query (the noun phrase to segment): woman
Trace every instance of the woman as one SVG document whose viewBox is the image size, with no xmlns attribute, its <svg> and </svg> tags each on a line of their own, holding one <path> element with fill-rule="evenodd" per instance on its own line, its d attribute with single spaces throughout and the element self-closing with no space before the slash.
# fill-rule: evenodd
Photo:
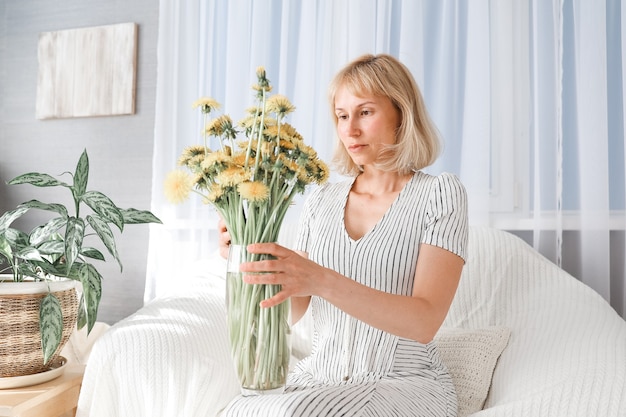
<svg viewBox="0 0 626 417">
<path fill-rule="evenodd" d="M 455 293 L 464 263 L 467 240 L 467 206 L 465 189 L 455 176 L 445 173 L 434 177 L 419 171 L 435 160 L 439 147 L 438 134 L 426 111 L 420 92 L 409 70 L 390 55 L 366 55 L 347 65 L 331 82 L 329 98 L 339 139 L 335 160 L 341 173 L 353 176 L 349 180 L 320 187 L 311 194 L 304 206 L 295 251 L 270 243 L 249 245 L 250 252 L 271 254 L 277 259 L 243 264 L 243 272 L 276 271 L 271 274 L 245 276 L 245 281 L 252 284 L 281 284 L 282 292 L 262 302 L 261 307 L 271 307 L 291 297 L 293 319 L 298 319 L 311 307 L 314 320 L 314 339 L 312 354 L 301 361 L 290 375 L 284 395 L 235 398 L 223 414 L 229 416 L 362 416 L 455 416 L 458 410 L 452 381 L 432 342 L 447 313 Z M 223 255 L 227 252 L 228 232 L 222 226 L 220 244 Z"/>
</svg>

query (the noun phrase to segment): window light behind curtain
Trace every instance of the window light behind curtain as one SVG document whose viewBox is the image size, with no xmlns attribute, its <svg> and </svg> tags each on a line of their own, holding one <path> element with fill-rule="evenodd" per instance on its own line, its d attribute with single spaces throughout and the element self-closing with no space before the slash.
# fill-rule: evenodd
<svg viewBox="0 0 626 417">
<path fill-rule="evenodd" d="M 165 201 L 162 190 L 163 180 L 185 146 L 201 142 L 202 117 L 190 104 L 200 96 L 210 96 L 222 103 L 222 111 L 237 121 L 252 102 L 250 90 L 257 66 L 265 66 L 275 92 L 288 96 L 297 108 L 289 120 L 324 159 L 329 160 L 336 140 L 326 96 L 329 80 L 340 67 L 363 53 L 389 53 L 401 59 L 414 73 L 431 113 L 444 138 L 444 153 L 428 172 L 436 174 L 446 170 L 459 176 L 469 192 L 471 223 L 529 232 L 531 244 L 567 269 L 567 260 L 574 256 L 577 275 L 620 309 L 624 303 L 624 260 L 611 255 L 610 229 L 625 230 L 623 217 L 609 215 L 624 210 L 624 167 L 623 118 L 607 120 L 608 102 L 613 96 L 622 114 L 624 37 L 620 31 L 624 13 L 618 0 L 591 2 L 584 0 L 423 1 L 413 0 L 342 0 L 338 1 L 252 0 L 160 0 L 157 93 L 152 210 L 162 218 L 165 226 L 151 227 L 149 261 L 145 295 L 147 301 L 176 287 L 186 277 L 183 268 L 216 252 L 215 212 L 197 200 L 176 207 Z M 605 168 L 613 142 L 622 156 L 613 156 L 610 175 Z M 608 207 L 608 194 L 621 186 L 617 202 Z M 608 61 L 606 47 L 614 47 L 621 59 Z M 291 210 L 289 221 L 296 222 L 301 198 Z M 570 229 L 580 231 L 571 242 L 568 235 Z M 607 82 L 620 91 L 612 96 Z"/>
</svg>

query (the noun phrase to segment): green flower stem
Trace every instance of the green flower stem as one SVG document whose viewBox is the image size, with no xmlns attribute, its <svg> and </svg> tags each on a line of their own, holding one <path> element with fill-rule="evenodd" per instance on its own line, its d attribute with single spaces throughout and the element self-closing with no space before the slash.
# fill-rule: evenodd
<svg viewBox="0 0 626 417">
<path fill-rule="evenodd" d="M 255 163 L 255 173 L 258 169 L 261 152 L 261 146 L 263 135 L 263 130 L 259 129 L 257 133 L 257 149 Z M 262 99 L 261 103 L 262 109 L 261 115 L 260 126 L 265 126 L 265 116 L 266 94 L 266 90 L 262 88 Z"/>
<path fill-rule="evenodd" d="M 242 273 L 233 271 L 235 263 L 262 259 L 265 255 L 249 254 L 245 251 L 241 251 L 241 256 L 237 257 L 237 252 L 229 260 L 229 271 L 227 275 L 227 292 L 228 322 L 232 356 L 242 387 L 252 390 L 271 390 L 285 386 L 290 356 L 289 337 L 290 333 L 289 324 L 290 302 L 286 301 L 277 306 L 269 308 L 260 308 L 260 302 L 277 294 L 280 290 L 280 285 L 247 284 L 242 281 Z M 236 251 L 246 248 L 236 247 Z"/>
</svg>

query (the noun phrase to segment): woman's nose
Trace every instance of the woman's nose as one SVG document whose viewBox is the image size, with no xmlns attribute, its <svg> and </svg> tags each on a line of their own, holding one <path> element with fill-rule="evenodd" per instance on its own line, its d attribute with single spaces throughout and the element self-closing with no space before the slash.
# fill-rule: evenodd
<svg viewBox="0 0 626 417">
<path fill-rule="evenodd" d="M 360 129 L 358 124 L 356 120 L 352 118 L 348 120 L 347 120 L 345 124 L 345 134 L 349 136 L 356 136 L 360 135 Z"/>
</svg>

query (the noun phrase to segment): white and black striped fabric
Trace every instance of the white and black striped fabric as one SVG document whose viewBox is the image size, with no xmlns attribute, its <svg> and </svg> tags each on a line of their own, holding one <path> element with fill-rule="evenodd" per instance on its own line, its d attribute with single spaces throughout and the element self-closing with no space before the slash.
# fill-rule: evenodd
<svg viewBox="0 0 626 417">
<path fill-rule="evenodd" d="M 313 297 L 311 303 L 314 326 L 312 354 L 300 362 L 290 375 L 285 394 L 251 397 L 237 397 L 222 414 L 229 417 L 324 416 L 457 416 L 457 402 L 452 380 L 440 359 L 433 343 L 424 344 L 396 336 L 370 326 L 350 316 L 319 297 Z M 429 244 L 446 249 L 465 259 L 468 235 L 467 200 L 465 189 L 455 175 L 444 173 L 436 177 L 417 171 L 376 226 L 359 240 L 350 239 L 344 225 L 344 209 L 354 179 L 321 187 L 312 193 L 304 206 L 296 249 L 307 252 L 310 259 L 370 287 L 391 293 L 411 295 L 420 243 Z"/>
</svg>

